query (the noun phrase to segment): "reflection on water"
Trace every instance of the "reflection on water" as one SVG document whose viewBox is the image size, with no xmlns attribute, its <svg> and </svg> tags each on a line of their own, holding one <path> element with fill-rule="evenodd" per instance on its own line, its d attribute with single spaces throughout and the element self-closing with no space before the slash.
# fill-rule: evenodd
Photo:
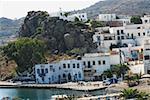
<svg viewBox="0 0 150 100">
<path fill-rule="evenodd" d="M 27 99 L 32 100 L 50 100 L 51 96 L 54 95 L 61 95 L 65 94 L 70 95 L 80 96 L 86 93 L 93 95 L 96 95 L 105 94 L 105 91 L 103 90 L 99 90 L 91 92 L 85 92 L 70 90 L 54 89 L 24 89 L 26 88 L 22 89 L 13 89 L 15 88 L 11 89 L 8 89 L 0 88 L 0 100 L 3 98 L 1 97 L 11 97 L 11 98 L 15 97 L 19 97 L 24 99 L 27 100 Z"/>
</svg>

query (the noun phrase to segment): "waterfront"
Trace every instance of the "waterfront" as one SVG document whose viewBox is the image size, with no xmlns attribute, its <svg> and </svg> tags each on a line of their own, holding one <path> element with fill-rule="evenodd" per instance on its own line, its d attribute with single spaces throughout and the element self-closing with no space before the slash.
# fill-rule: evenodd
<svg viewBox="0 0 150 100">
<path fill-rule="evenodd" d="M 2 97 L 7 97 L 7 96 L 12 98 L 13 97 L 19 97 L 26 100 L 28 99 L 29 100 L 50 100 L 51 96 L 54 95 L 61 95 L 65 94 L 70 95 L 80 96 L 86 93 L 90 94 L 91 95 L 99 95 L 107 93 L 104 91 L 106 90 L 98 90 L 91 92 L 87 92 L 79 91 L 71 90 L 55 89 L 34 89 L 18 88 L 0 88 L 0 99 L 2 99 Z"/>
</svg>

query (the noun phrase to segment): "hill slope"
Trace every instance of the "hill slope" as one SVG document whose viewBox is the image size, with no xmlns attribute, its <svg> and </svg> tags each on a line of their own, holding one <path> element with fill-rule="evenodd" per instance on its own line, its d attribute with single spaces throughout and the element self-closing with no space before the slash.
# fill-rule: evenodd
<svg viewBox="0 0 150 100">
<path fill-rule="evenodd" d="M 103 1 L 100 1 L 93 5 L 89 7 L 82 10 L 76 11 L 74 12 L 87 12 L 89 18 L 92 18 L 96 16 L 100 13 L 113 13 L 120 14 L 135 15 L 141 15 L 145 13 L 148 14 L 150 14 L 150 0 L 107 0 Z"/>
<path fill-rule="evenodd" d="M 16 34 L 20 27 L 23 22 L 24 18 L 22 18 L 15 20 L 10 19 L 2 17 L 1 19 L 0 17 L 0 36 L 9 36 L 13 34 Z"/>
</svg>

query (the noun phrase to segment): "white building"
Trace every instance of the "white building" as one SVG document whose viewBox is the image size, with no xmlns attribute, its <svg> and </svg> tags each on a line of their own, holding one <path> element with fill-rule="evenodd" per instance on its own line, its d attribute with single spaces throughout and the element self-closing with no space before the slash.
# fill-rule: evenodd
<svg viewBox="0 0 150 100">
<path fill-rule="evenodd" d="M 84 80 L 88 81 L 89 80 L 102 80 L 102 73 L 108 69 L 110 69 L 110 56 L 109 58 L 110 54 L 108 53 L 94 53 L 90 54 L 86 54 L 82 57 L 83 65 L 85 66 L 83 70 L 84 70 Z"/>
<path fill-rule="evenodd" d="M 41 64 L 35 65 L 35 71 L 36 79 L 36 83 L 59 83 L 64 82 L 75 81 L 79 81 L 84 79 L 83 74 L 83 65 L 81 60 L 77 60 L 73 59 L 74 60 L 64 60 L 57 63 L 45 64 Z"/>
<path fill-rule="evenodd" d="M 57 82 L 59 77 L 58 76 L 57 70 L 58 72 L 59 70 L 59 64 L 52 63 L 54 64 L 41 64 L 35 65 L 35 73 L 36 77 L 35 75 L 36 79 L 36 83 L 53 83 Z"/>
<path fill-rule="evenodd" d="M 100 21 L 112 21 L 116 19 L 116 14 L 99 14 L 98 19 Z"/>
<path fill-rule="evenodd" d="M 78 18 L 80 22 L 81 21 L 86 22 L 88 20 L 87 15 L 87 13 L 76 13 L 78 14 L 73 14 L 68 16 L 66 20 L 71 21 L 75 21 L 76 18 Z"/>
<path fill-rule="evenodd" d="M 148 39 L 150 39 L 150 24 L 135 24 L 131 25 L 128 25 L 120 27 L 111 27 L 106 31 L 108 32 L 102 30 L 103 28 L 100 29 L 100 27 L 97 31 L 99 32 L 95 32 L 95 35 L 93 37 L 93 42 L 97 43 L 98 47 L 100 45 L 102 45 L 107 48 L 108 48 L 113 44 L 117 45 L 118 43 L 121 44 L 123 45 L 121 46 L 127 46 L 128 44 L 132 44 L 132 46 L 143 45 L 144 45 L 144 41 Z"/>
<path fill-rule="evenodd" d="M 122 16 L 119 16 L 119 15 L 117 16 L 116 14 L 99 14 L 99 16 L 98 16 L 98 21 L 106 21 L 106 22 L 109 22 L 109 21 L 121 22 L 124 27 L 126 25 L 131 23 L 131 20 L 130 19 L 132 18 L 128 16 L 122 15 Z M 119 17 L 118 17 L 119 16 Z M 118 17 L 118 18 L 117 17 Z"/>
<path fill-rule="evenodd" d="M 61 12 L 51 13 L 50 16 L 53 17 L 59 17 L 61 19 L 69 21 L 75 21 L 76 18 L 80 21 L 86 22 L 88 20 L 87 15 L 87 13 L 80 13 L 72 14 L 65 12 L 59 11 Z"/>
<path fill-rule="evenodd" d="M 74 60 L 76 59 L 68 60 L 63 60 L 56 63 L 46 64 L 39 64 L 35 65 L 35 71 L 36 79 L 36 83 L 59 83 L 73 81 L 79 81 L 86 80 L 84 81 L 93 80 L 102 80 L 102 73 L 108 69 L 110 69 L 110 54 L 108 53 L 92 53 L 90 54 L 86 54 L 80 59 L 82 60 Z"/>
<path fill-rule="evenodd" d="M 144 46 L 144 70 L 145 74 L 150 74 L 150 39 L 148 40 L 146 40 Z"/>
<path fill-rule="evenodd" d="M 150 23 L 150 15 L 143 15 L 145 16 L 140 19 L 142 19 L 142 23 L 145 24 L 146 24 Z"/>
</svg>

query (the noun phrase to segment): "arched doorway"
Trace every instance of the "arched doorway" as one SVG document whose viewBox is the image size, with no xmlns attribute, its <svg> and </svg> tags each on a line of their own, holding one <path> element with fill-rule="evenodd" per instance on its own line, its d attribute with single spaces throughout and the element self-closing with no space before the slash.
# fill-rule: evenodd
<svg viewBox="0 0 150 100">
<path fill-rule="evenodd" d="M 68 77 L 68 81 L 71 81 L 72 80 L 71 75 L 69 72 Z"/>
<path fill-rule="evenodd" d="M 62 76 L 58 75 L 58 82 L 61 83 L 61 77 Z"/>
<path fill-rule="evenodd" d="M 66 74 L 63 74 L 63 80 L 61 81 L 66 82 L 67 82 Z"/>
</svg>

